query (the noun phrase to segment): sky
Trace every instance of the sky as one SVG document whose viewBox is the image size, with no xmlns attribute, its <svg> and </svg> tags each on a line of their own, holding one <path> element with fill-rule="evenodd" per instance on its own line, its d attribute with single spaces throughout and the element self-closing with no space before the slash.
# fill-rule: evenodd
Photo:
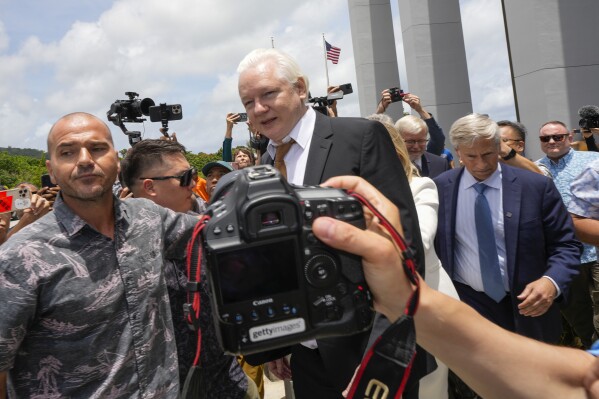
<svg viewBox="0 0 599 399">
<path fill-rule="evenodd" d="M 341 116 L 360 116 L 347 0 L 268 1 L 264 0 L 52 0 L 0 0 L 0 147 L 11 147 L 45 149 L 48 129 L 61 116 L 74 111 L 85 111 L 101 117 L 109 123 L 117 149 L 129 148 L 127 138 L 118 127 L 107 121 L 106 113 L 114 101 L 126 99 L 125 92 L 134 91 L 159 103 L 182 104 L 184 119 L 169 123 L 170 132 L 176 131 L 179 141 L 193 152 L 215 152 L 222 146 L 227 112 L 244 112 L 237 93 L 237 64 L 253 48 L 275 46 L 296 58 L 309 79 L 312 95 L 321 96 L 326 94 L 326 78 L 322 44 L 323 33 L 329 43 L 341 48 L 340 63 L 327 65 L 331 84 L 353 83 L 354 94 L 345 96 L 338 106 Z M 488 113 L 493 119 L 514 119 L 515 115 L 502 19 L 500 0 L 460 0 L 470 82 L 474 112 Z M 404 90 L 409 91 L 409 78 L 406 74 L 397 1 L 391 0 L 401 85 Z M 142 124 L 127 124 L 128 129 L 142 132 L 144 138 L 158 138 L 160 124 L 148 121 Z M 246 127 L 238 123 L 233 132 L 233 146 L 244 145 L 249 137 Z"/>
</svg>

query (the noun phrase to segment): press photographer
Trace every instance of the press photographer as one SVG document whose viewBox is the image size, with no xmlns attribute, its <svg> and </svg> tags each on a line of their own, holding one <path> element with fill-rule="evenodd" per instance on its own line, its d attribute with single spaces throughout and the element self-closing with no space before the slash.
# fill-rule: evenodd
<svg viewBox="0 0 599 399">
<path fill-rule="evenodd" d="M 594 151 L 599 152 L 599 149 L 595 141 L 594 136 L 595 133 L 599 133 L 599 107 L 594 105 L 588 105 L 580 108 L 578 112 L 580 118 L 579 122 L 579 126 L 588 151 Z"/>
</svg>

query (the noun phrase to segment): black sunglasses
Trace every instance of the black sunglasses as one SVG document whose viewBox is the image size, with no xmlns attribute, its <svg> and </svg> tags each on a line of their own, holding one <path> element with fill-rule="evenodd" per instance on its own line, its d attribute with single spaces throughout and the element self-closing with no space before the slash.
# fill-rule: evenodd
<svg viewBox="0 0 599 399">
<path fill-rule="evenodd" d="M 140 177 L 139 180 L 143 180 L 147 179 L 156 180 L 179 179 L 180 185 L 182 187 L 188 187 L 192 181 L 197 181 L 198 175 L 197 168 L 193 167 L 184 172 L 178 176 L 170 176 L 148 177 Z"/>
<path fill-rule="evenodd" d="M 560 142 L 564 140 L 569 134 L 562 134 L 560 135 L 555 135 L 541 136 L 539 137 L 541 142 L 546 143 L 548 143 L 552 138 L 554 141 L 555 142 Z"/>
</svg>

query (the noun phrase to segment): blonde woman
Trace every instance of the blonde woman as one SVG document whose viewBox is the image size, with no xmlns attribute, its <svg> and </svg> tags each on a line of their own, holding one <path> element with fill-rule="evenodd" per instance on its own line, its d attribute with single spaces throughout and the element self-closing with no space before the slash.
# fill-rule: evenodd
<svg viewBox="0 0 599 399">
<path fill-rule="evenodd" d="M 425 281 L 430 287 L 451 297 L 460 299 L 450 278 L 443 268 L 434 248 L 434 241 L 437 228 L 437 216 L 439 204 L 437 189 L 435 184 L 429 177 L 419 177 L 416 169 L 410 161 L 409 155 L 402 137 L 393 126 L 387 123 L 383 123 L 391 137 L 398 156 L 403 166 L 409 182 L 416 207 L 425 254 Z M 448 368 L 437 359 L 438 369 L 420 380 L 419 398 L 448 398 Z"/>
</svg>

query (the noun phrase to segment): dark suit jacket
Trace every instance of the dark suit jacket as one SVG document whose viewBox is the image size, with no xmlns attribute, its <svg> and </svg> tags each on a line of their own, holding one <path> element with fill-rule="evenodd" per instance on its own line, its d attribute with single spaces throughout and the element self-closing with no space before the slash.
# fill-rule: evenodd
<svg viewBox="0 0 599 399">
<path fill-rule="evenodd" d="M 422 169 L 421 176 L 426 177 L 433 179 L 442 173 L 450 169 L 449 164 L 446 159 L 428 152 L 424 152 L 421 158 Z"/>
<path fill-rule="evenodd" d="M 576 239 L 571 219 L 552 180 L 541 175 L 502 164 L 503 209 L 506 252 L 506 261 L 515 322 L 516 332 L 537 339 L 549 342 L 557 342 L 561 329 L 559 308 L 555 302 L 546 313 L 539 317 L 526 317 L 519 314 L 517 306 L 521 301 L 516 298 L 524 289 L 527 284 L 545 275 L 552 278 L 558 285 L 562 294 L 558 300 L 568 297 L 569 285 L 572 280 L 579 272 L 581 245 Z M 454 274 L 454 247 L 457 203 L 459 182 L 463 174 L 463 168 L 457 168 L 440 175 L 434 180 L 438 188 L 440 202 L 438 227 L 436 237 L 435 247 L 443 266 L 452 278 Z"/>
<path fill-rule="evenodd" d="M 395 204 L 400 210 L 402 224 L 406 238 L 417 250 L 418 257 L 417 262 L 420 273 L 424 273 L 424 261 L 423 250 L 416 210 L 407 179 L 388 133 L 381 123 L 360 118 L 329 118 L 316 111 L 316 121 L 310 147 L 304 179 L 305 185 L 318 185 L 331 177 L 345 175 L 357 175 L 368 181 Z M 362 333 L 351 336 L 318 340 L 319 351 L 332 385 L 345 389 L 362 357 L 370 334 Z M 274 163 L 267 152 L 262 159 L 263 163 Z M 384 331 L 373 331 L 373 335 L 379 335 Z M 281 351 L 273 359 L 281 357 Z M 254 362 L 251 357 L 247 357 L 250 363 Z M 320 397 L 315 391 L 313 397 Z"/>
</svg>

